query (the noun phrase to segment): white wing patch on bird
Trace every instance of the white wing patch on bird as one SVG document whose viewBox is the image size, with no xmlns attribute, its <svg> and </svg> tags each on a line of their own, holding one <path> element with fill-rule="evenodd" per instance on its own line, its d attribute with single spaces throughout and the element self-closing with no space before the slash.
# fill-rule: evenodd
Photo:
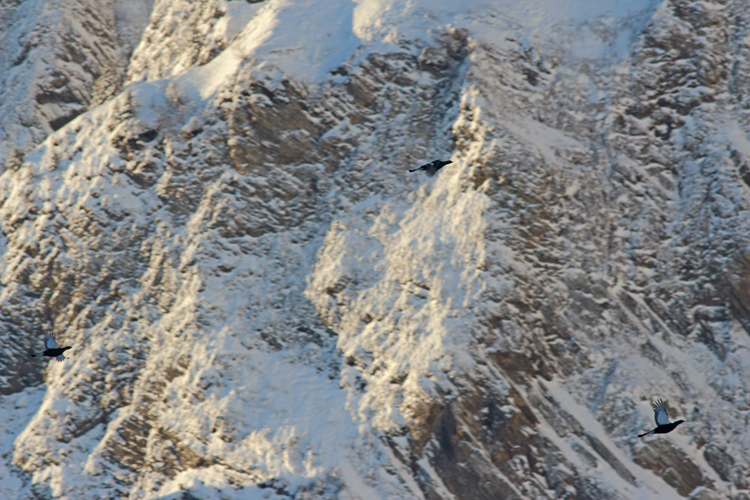
<svg viewBox="0 0 750 500">
<path fill-rule="evenodd" d="M 44 336 L 44 341 L 45 349 L 57 349 L 59 348 L 54 338 L 55 337 L 48 336 Z"/>
<path fill-rule="evenodd" d="M 669 420 L 664 401 L 660 399 L 653 403 L 653 407 L 655 415 L 654 417 L 657 426 L 669 424 Z"/>
</svg>

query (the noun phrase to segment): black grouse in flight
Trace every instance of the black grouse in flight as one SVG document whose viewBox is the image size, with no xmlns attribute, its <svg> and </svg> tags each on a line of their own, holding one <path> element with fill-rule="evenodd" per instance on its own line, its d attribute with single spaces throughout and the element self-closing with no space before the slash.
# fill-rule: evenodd
<svg viewBox="0 0 750 500">
<path fill-rule="evenodd" d="M 45 351 L 38 353 L 30 353 L 31 357 L 38 357 L 42 356 L 55 357 L 58 361 L 62 361 L 66 359 L 64 355 L 63 356 L 64 351 L 71 348 L 70 346 L 60 348 L 53 337 L 45 335 L 44 340 Z"/>
<path fill-rule="evenodd" d="M 438 160 L 434 160 L 433 162 L 425 164 L 420 167 L 415 169 L 409 170 L 409 172 L 413 172 L 421 170 L 424 170 L 427 176 L 431 177 L 439 170 L 446 165 L 453 163 L 451 160 L 446 161 Z"/>
<path fill-rule="evenodd" d="M 683 420 L 679 420 L 670 423 L 667 413 L 664 401 L 659 399 L 652 404 L 655 415 L 655 421 L 657 426 L 655 429 L 640 435 L 637 437 L 643 437 L 650 434 L 665 434 L 670 432 L 676 428 L 680 424 L 684 422 Z"/>
</svg>

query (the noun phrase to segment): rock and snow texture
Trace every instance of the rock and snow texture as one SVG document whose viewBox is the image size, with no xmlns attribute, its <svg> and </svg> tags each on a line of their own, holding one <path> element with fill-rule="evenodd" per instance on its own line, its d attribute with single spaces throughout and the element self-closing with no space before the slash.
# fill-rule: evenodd
<svg viewBox="0 0 750 500">
<path fill-rule="evenodd" d="M 519 499 L 750 498 L 750 357 L 750 114 L 750 12 L 737 2 L 544 0 L 520 2 L 235 0 L 141 2 L 137 3 L 24 1 L 0 11 L 0 36 L 19 47 L 0 56 L 3 93 L 0 147 L 8 159 L 0 179 L 1 338 L 6 351 L 0 371 L 3 445 L 0 490 L 7 498 L 452 499 Z M 30 363 L 27 352 L 50 328 L 72 349 L 65 363 Z M 670 415 L 687 421 L 669 436 L 635 437 L 652 426 L 651 400 L 667 399 Z M 433 179 L 404 175 L 408 169 L 438 157 L 454 160 Z"/>
<path fill-rule="evenodd" d="M 130 56 L 135 48 L 147 23 L 153 0 L 135 0 L 127 2 L 116 2 L 109 0 L 14 0 L 0 5 L 0 85 L 0 164 L 15 166 L 22 161 L 23 156 L 37 145 L 52 132 L 59 129 L 89 108 L 98 105 L 119 92 Z"/>
</svg>

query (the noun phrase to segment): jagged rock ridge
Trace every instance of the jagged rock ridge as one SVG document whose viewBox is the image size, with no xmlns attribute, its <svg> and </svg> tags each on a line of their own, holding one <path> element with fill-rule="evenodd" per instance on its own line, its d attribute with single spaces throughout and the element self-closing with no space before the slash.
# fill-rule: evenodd
<svg viewBox="0 0 750 500">
<path fill-rule="evenodd" d="M 2 336 L 9 347 L 0 390 L 18 399 L 5 430 L 11 440 L 0 488 L 26 498 L 214 498 L 219 490 L 228 498 L 748 498 L 747 434 L 748 258 L 747 118 L 744 110 L 746 13 L 739 4 L 643 1 L 630 7 L 582 2 L 565 7 L 543 0 L 526 7 L 414 3 L 401 9 L 376 1 L 328 6 L 347 22 L 298 24 L 301 19 L 322 19 L 318 4 L 271 2 L 159 2 L 126 71 L 129 84 L 121 94 L 60 129 L 0 177 L 3 242 Z M 75 350 L 70 361 L 29 371 L 24 352 L 53 326 Z M 636 439 L 652 418 L 649 402 L 658 395 L 686 422 L 667 438 Z M 432 182 L 405 170 L 438 157 L 454 160 Z M 328 72 L 298 66 L 307 57 Z M 48 385 L 42 400 L 36 384 Z"/>
</svg>

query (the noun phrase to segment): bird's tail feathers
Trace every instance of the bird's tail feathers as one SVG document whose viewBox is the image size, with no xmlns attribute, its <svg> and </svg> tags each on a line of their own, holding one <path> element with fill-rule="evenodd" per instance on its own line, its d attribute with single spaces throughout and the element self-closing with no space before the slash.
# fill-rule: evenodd
<svg viewBox="0 0 750 500">
<path fill-rule="evenodd" d="M 639 438 L 652 434 L 656 431 L 654 430 L 638 435 Z"/>
<path fill-rule="evenodd" d="M 35 353 L 31 352 L 29 353 L 31 357 L 38 357 L 43 356 L 43 353 Z"/>
<path fill-rule="evenodd" d="M 420 168 L 416 168 L 418 169 L 410 169 L 409 172 L 414 172 L 418 170 L 420 170 Z"/>
</svg>

